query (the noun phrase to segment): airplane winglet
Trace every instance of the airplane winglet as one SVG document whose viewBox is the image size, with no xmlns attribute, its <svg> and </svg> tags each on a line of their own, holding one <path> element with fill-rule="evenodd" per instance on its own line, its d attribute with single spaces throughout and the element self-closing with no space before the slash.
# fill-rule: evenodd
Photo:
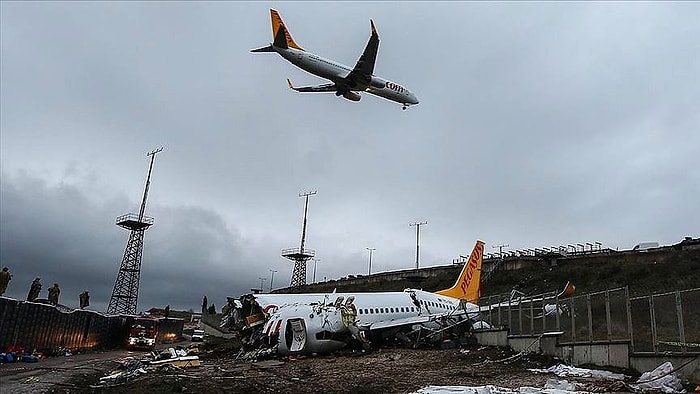
<svg viewBox="0 0 700 394">
<path fill-rule="evenodd" d="M 290 79 L 288 77 L 287 79 L 288 87 L 292 90 L 296 90 L 293 85 Z"/>
<path fill-rule="evenodd" d="M 374 23 L 372 19 L 370 19 L 371 29 L 373 37 L 374 36 L 378 36 L 378 34 Z"/>
</svg>

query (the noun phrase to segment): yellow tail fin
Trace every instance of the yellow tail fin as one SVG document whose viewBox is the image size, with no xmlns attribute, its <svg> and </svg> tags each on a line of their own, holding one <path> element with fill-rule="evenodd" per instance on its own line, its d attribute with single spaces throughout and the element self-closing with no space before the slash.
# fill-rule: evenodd
<svg viewBox="0 0 700 394">
<path fill-rule="evenodd" d="M 272 28 L 272 32 L 275 46 L 283 48 L 293 48 L 304 51 L 304 49 L 297 44 L 292 37 L 285 25 L 277 10 L 270 9 Z"/>
<path fill-rule="evenodd" d="M 453 287 L 435 292 L 437 294 L 468 301 L 468 302 L 477 303 L 480 295 L 480 281 L 483 258 L 484 241 L 478 240 L 470 256 Z"/>
</svg>

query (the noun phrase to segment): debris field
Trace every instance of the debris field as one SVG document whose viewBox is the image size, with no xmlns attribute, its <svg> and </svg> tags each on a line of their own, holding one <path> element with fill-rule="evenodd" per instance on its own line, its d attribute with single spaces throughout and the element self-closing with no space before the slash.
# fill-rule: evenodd
<svg viewBox="0 0 700 394">
<path fill-rule="evenodd" d="M 200 353 L 201 365 L 180 367 L 174 365 L 147 368 L 144 373 L 133 374 L 129 379 L 107 387 L 99 385 L 100 378 L 114 371 L 93 372 L 71 376 L 65 384 L 53 387 L 47 392 L 58 393 L 91 392 L 110 393 L 171 393 L 176 392 L 297 393 L 411 393 L 429 385 L 467 385 L 471 386 L 490 385 L 509 388 L 529 387 L 542 387 L 555 375 L 532 372 L 528 369 L 545 368 L 556 364 L 556 360 L 534 355 L 517 355 L 511 349 L 472 345 L 457 349 L 421 349 L 383 348 L 366 353 L 340 352 L 334 355 L 294 358 L 275 358 L 251 362 L 238 359 L 235 351 L 213 351 Z M 581 382 L 592 392 L 618 391 L 622 387 L 610 388 L 610 382 L 588 378 L 574 378 L 568 380 Z M 118 367 L 116 359 L 113 366 Z"/>
</svg>

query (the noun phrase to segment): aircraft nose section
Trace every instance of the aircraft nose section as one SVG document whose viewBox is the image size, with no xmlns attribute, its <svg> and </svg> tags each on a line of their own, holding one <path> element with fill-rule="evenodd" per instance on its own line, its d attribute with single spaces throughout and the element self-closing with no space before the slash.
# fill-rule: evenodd
<svg viewBox="0 0 700 394">
<path fill-rule="evenodd" d="M 419 101 L 416 96 L 412 93 L 411 93 L 409 97 L 411 101 L 410 102 L 409 104 L 415 105 L 419 103 Z"/>
</svg>

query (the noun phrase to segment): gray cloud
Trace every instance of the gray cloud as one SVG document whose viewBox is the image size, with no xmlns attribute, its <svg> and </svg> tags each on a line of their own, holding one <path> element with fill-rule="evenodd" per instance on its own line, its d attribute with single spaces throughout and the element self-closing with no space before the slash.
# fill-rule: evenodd
<svg viewBox="0 0 700 394">
<path fill-rule="evenodd" d="M 128 234 L 112 224 L 116 216 L 138 207 L 148 162 L 144 153 L 163 144 L 155 165 L 148 210 L 157 223 L 146 235 L 141 305 L 197 306 L 204 291 L 213 302 L 251 289 L 273 269 L 277 286 L 288 282 L 292 264 L 278 256 L 281 248 L 298 246 L 303 202 L 297 195 L 303 189 L 319 189 L 310 206 L 308 244 L 320 257 L 318 279 L 366 272 L 367 246 L 377 247 L 373 264 L 377 271 L 413 267 L 416 235 L 408 223 L 419 218 L 430 222 L 421 232 L 421 260 L 424 265 L 444 264 L 469 251 L 476 238 L 517 248 L 597 240 L 611 247 L 629 248 L 641 241 L 676 242 L 686 235 L 696 236 L 700 215 L 694 205 L 699 192 L 700 90 L 695 78 L 700 65 L 700 6 L 693 3 L 355 3 L 288 3 L 279 9 L 296 40 L 309 51 L 353 65 L 369 36 L 369 17 L 376 22 L 382 40 L 375 72 L 404 84 L 417 93 L 422 104 L 403 113 L 395 104 L 367 95 L 359 104 L 326 95 L 300 95 L 287 89 L 285 77 L 303 85 L 322 82 L 275 56 L 248 52 L 271 41 L 267 5 L 255 3 L 2 3 L 0 111 L 2 183 L 2 262 L 16 272 L 10 290 L 40 273 L 47 283 L 57 276 L 77 296 L 84 286 L 61 272 L 80 272 L 103 299 L 109 296 Z"/>
</svg>

